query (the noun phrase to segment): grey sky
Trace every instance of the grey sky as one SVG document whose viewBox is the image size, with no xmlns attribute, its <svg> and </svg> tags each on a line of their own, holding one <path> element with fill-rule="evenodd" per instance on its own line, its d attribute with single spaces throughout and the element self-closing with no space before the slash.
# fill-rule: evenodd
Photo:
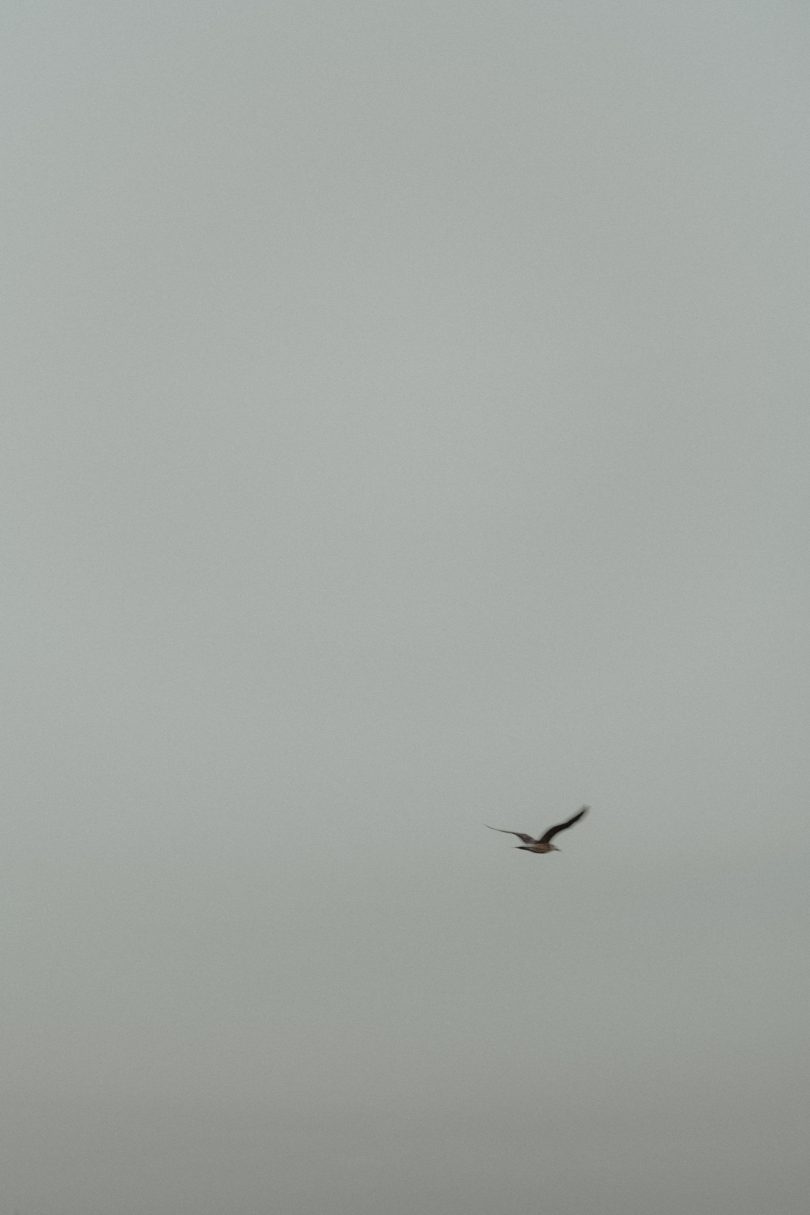
<svg viewBox="0 0 810 1215">
<path fill-rule="evenodd" d="M 235 3 L 171 0 L 161 5 L 87 3 L 8 3 L 4 13 L 6 384 L 3 435 L 6 802 L 1 829 L 4 1209 L 26 1215 L 380 1215 L 584 1215 L 804 1215 L 808 1190 L 808 523 L 809 17 L 801 4 L 770 3 Z M 594 809 L 549 858 L 524 855 L 481 823 L 536 832 L 588 801 Z"/>
</svg>

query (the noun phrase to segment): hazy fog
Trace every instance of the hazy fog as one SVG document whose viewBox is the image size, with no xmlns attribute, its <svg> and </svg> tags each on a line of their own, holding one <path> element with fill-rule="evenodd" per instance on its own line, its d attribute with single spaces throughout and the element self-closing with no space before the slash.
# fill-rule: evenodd
<svg viewBox="0 0 810 1215">
<path fill-rule="evenodd" d="M 2 828 L 3 1215 L 804 1215 L 810 1183 L 808 1160 L 808 687 L 810 18 L 801 4 L 637 0 L 477 3 L 168 0 L 162 3 L 8 3 L 3 18 L 6 403 L 2 437 L 5 798 Z M 588 801 L 592 815 L 558 840 L 561 855 L 530 857 L 481 824 L 538 832 Z"/>
</svg>

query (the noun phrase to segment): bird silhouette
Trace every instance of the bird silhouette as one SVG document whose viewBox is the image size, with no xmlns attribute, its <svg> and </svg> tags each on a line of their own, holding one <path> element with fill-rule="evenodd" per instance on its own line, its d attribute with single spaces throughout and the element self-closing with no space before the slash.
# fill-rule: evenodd
<svg viewBox="0 0 810 1215">
<path fill-rule="evenodd" d="M 536 839 L 525 833 L 504 829 L 494 828 L 485 823 L 489 829 L 514 835 L 524 842 L 516 848 L 538 854 L 542 854 L 561 850 L 551 842 L 558 833 L 572 826 L 584 817 L 589 808 L 586 804 L 569 819 L 548 829 L 542 836 Z"/>
</svg>

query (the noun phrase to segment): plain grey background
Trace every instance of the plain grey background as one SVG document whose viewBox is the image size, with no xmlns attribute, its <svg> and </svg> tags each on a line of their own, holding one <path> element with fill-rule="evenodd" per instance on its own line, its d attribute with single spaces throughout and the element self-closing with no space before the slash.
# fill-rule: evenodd
<svg viewBox="0 0 810 1215">
<path fill-rule="evenodd" d="M 6 712 L 2 837 L 3 1211 L 29 1215 L 538 1215 L 803 1215 L 807 1208 L 808 1042 L 808 262 L 810 17 L 792 0 L 495 2 L 9 3 L 3 9 L 5 149 L 4 623 Z M 539 832 L 586 801 L 593 811 L 547 858 L 523 854 L 481 824 Z"/>
</svg>

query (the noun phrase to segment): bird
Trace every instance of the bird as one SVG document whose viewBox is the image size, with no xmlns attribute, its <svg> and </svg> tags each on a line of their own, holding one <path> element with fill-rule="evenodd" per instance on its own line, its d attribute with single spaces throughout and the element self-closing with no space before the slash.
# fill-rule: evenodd
<svg viewBox="0 0 810 1215">
<path fill-rule="evenodd" d="M 504 833 L 513 834 L 524 842 L 516 848 L 538 854 L 543 854 L 555 851 L 562 851 L 551 842 L 558 833 L 570 827 L 583 818 L 589 808 L 586 804 L 569 819 L 548 829 L 542 836 L 536 839 L 525 833 L 495 828 L 485 824 L 489 829 Z"/>
</svg>

